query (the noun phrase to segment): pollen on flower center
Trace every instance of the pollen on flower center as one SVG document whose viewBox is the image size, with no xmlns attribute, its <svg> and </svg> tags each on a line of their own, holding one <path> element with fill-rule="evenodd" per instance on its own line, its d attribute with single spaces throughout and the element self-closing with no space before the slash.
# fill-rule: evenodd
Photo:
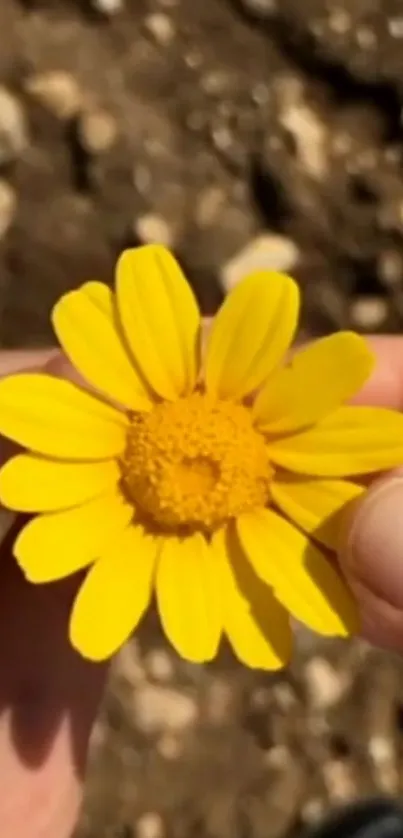
<svg viewBox="0 0 403 838">
<path fill-rule="evenodd" d="M 122 465 L 123 479 L 126 492 L 141 512 L 161 528 L 191 527 L 211 531 L 225 521 L 251 509 L 265 505 L 269 497 L 269 488 L 272 471 L 268 460 L 264 439 L 254 428 L 248 407 L 214 399 L 202 393 L 195 393 L 174 403 L 166 402 L 156 405 L 152 412 L 133 415 Z"/>
</svg>

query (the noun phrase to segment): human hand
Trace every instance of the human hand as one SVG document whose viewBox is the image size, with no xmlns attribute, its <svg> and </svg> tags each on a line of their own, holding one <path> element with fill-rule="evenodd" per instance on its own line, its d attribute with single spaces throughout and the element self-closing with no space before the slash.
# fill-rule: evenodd
<svg viewBox="0 0 403 838">
<path fill-rule="evenodd" d="M 12 556 L 11 547 L 15 534 L 13 527 L 1 545 L 2 576 L 0 591 L 0 835 L 16 838 L 66 838 L 71 835 L 78 815 L 90 733 L 105 681 L 106 667 L 85 662 L 71 647 L 68 640 L 68 615 L 75 592 L 75 579 L 46 586 L 35 586 L 27 583 Z M 63 371 L 58 354 L 51 350 L 35 352 L 0 352 L 0 376 L 27 370 L 49 369 L 56 374 Z M 0 463 L 9 455 L 8 442 L 0 441 Z"/>
<path fill-rule="evenodd" d="M 0 590 L 0 775 L 2 779 L 0 794 L 0 834 L 20 838 L 67 838 L 73 831 L 79 808 L 90 733 L 105 682 L 106 668 L 82 660 L 69 645 L 67 626 L 69 609 L 75 593 L 74 580 L 42 586 L 28 585 L 10 553 L 14 532 L 10 532 L 1 545 L 3 574 Z M 341 566 L 357 596 L 362 616 L 365 636 L 377 644 L 403 651 L 403 466 L 401 471 L 375 482 L 348 522 L 345 546 L 339 557 Z M 403 338 L 383 337 L 372 340 L 378 359 L 377 371 L 359 396 L 358 402 L 403 409 Z M 46 369 L 55 374 L 67 374 L 66 363 L 56 351 L 0 353 L 0 376 L 20 371 Z M 6 444 L 0 451 L 0 463 L 8 457 Z"/>
<path fill-rule="evenodd" d="M 339 556 L 340 565 L 359 603 L 363 636 L 375 644 L 402 653 L 403 649 L 403 463 L 402 468 L 373 482 L 368 492 L 352 511 L 346 524 L 344 544 Z M 356 403 L 374 405 L 403 410 L 403 337 L 385 336 L 371 339 L 372 344 L 377 356 L 378 362 L 375 373 L 356 399 Z"/>
</svg>

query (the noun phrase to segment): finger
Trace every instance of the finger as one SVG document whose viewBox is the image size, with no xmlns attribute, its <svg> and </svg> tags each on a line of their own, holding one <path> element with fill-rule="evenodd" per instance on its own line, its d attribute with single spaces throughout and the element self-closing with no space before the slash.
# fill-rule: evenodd
<svg viewBox="0 0 403 838">
<path fill-rule="evenodd" d="M 104 684 L 105 668 L 89 664 L 78 656 L 69 644 L 67 636 L 68 613 L 74 593 L 71 583 L 56 586 L 35 586 L 28 584 L 4 545 L 1 558 L 3 569 L 0 596 L 0 772 L 2 779 L 0 794 L 0 834 L 18 838 L 34 836 L 66 838 L 71 835 L 80 804 L 89 736 Z M 54 596 L 54 587 L 60 590 L 60 596 Z"/>
<path fill-rule="evenodd" d="M 357 598 L 361 614 L 363 635 L 375 644 L 403 652 L 403 469 L 396 471 L 393 475 L 378 481 L 371 487 L 365 496 L 350 513 L 343 549 L 339 556 L 340 565 Z"/>
<path fill-rule="evenodd" d="M 4 350 L 0 352 L 0 376 L 9 375 L 24 371 L 31 371 L 41 369 L 56 356 L 59 354 L 59 350 L 52 348 L 29 350 Z"/>
<path fill-rule="evenodd" d="M 45 838 L 55 835 L 65 838 L 72 832 L 79 807 L 90 732 L 102 693 L 106 675 L 106 667 L 92 665 L 80 658 L 68 642 L 68 615 L 79 581 L 75 578 L 55 585 L 35 586 L 27 583 L 12 556 L 12 542 L 16 534 L 12 530 L 3 542 L 1 548 L 2 577 L 0 589 L 0 774 L 3 779 L 0 795 L 0 835 L 28 836 L 41 835 Z M 5 352 L 0 353 L 0 376 L 31 370 L 46 370 L 54 374 L 70 374 L 71 369 L 58 350 Z M 12 452 L 0 438 L 0 460 L 5 460 Z M 4 540 L 6 525 L 2 534 Z"/>
<path fill-rule="evenodd" d="M 376 359 L 376 365 L 373 374 L 357 396 L 353 399 L 353 403 L 388 407 L 399 410 L 403 410 L 403 337 L 397 336 L 379 336 L 369 338 L 370 344 L 375 353 Z"/>
</svg>

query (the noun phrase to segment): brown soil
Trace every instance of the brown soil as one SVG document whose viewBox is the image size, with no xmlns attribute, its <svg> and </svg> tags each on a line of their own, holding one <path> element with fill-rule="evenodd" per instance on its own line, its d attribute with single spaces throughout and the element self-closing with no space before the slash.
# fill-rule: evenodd
<svg viewBox="0 0 403 838">
<path fill-rule="evenodd" d="M 2 0 L 0 4 L 0 330 L 3 346 L 41 344 L 50 341 L 49 309 L 61 292 L 93 277 L 111 281 L 115 257 L 122 248 L 158 236 L 171 244 L 187 269 L 206 313 L 214 311 L 221 297 L 224 266 L 262 231 L 279 234 L 297 253 L 293 270 L 305 292 L 304 326 L 311 334 L 349 325 L 368 331 L 400 330 L 403 319 L 403 148 L 401 114 L 403 83 L 403 18 L 399 0 L 123 0 L 117 15 L 102 14 L 90 0 Z M 79 833 L 82 838 L 189 838 L 295 838 L 301 824 L 316 819 L 329 805 L 376 791 L 399 793 L 402 785 L 403 671 L 401 662 L 360 645 L 320 644 L 302 633 L 292 670 L 276 677 L 246 672 L 226 654 L 212 667 L 188 667 L 167 652 L 155 626 L 149 624 L 118 660 L 95 736 L 86 805 Z"/>
</svg>

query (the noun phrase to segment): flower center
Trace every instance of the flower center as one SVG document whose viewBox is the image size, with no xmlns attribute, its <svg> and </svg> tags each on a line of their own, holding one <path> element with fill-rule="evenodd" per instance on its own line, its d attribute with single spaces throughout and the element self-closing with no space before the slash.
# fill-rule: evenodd
<svg viewBox="0 0 403 838">
<path fill-rule="evenodd" d="M 126 491 L 137 507 L 153 524 L 164 529 L 187 528 L 211 531 L 227 520 L 251 509 L 265 505 L 269 497 L 269 486 L 272 473 L 263 437 L 254 428 L 250 411 L 247 407 L 217 400 L 200 392 L 172 403 L 160 403 L 149 414 L 135 414 L 132 418 L 125 455 L 122 464 L 123 480 Z"/>
</svg>

